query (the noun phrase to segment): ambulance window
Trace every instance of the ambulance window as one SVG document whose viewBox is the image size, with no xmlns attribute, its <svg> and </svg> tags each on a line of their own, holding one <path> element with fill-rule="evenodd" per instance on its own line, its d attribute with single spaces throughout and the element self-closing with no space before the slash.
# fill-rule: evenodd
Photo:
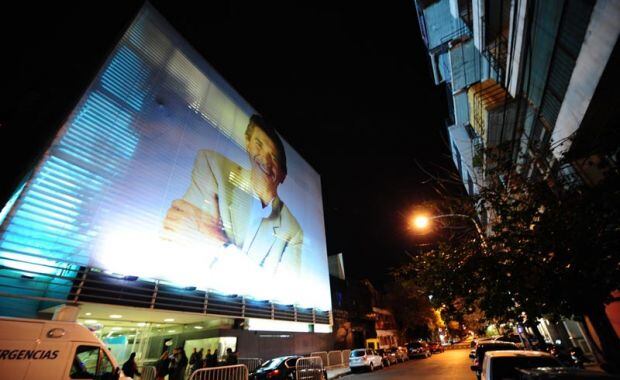
<svg viewBox="0 0 620 380">
<path fill-rule="evenodd" d="M 105 352 L 101 352 L 102 359 L 96 379 L 106 380 L 115 378 L 114 377 L 114 368 L 108 357 Z"/>
<path fill-rule="evenodd" d="M 70 373 L 70 379 L 94 379 L 99 358 L 99 347 L 95 346 L 79 346 L 76 350 Z"/>
</svg>

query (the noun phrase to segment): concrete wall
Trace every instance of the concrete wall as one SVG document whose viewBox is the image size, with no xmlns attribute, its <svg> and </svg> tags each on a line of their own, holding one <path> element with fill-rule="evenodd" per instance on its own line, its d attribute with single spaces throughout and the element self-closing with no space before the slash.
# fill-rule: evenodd
<svg viewBox="0 0 620 380">
<path fill-rule="evenodd" d="M 315 351 L 327 351 L 333 349 L 333 336 L 329 333 L 271 332 L 240 330 L 222 330 L 222 335 L 237 336 L 238 340 L 238 352 L 240 357 L 257 357 L 265 359 L 279 356 L 295 354 L 305 355 Z"/>
<path fill-rule="evenodd" d="M 557 158 L 561 158 L 563 154 L 569 150 L 571 143 L 569 138 L 580 126 L 603 72 L 620 34 L 620 3 L 616 0 L 599 0 L 594 7 L 584 41 L 568 86 L 552 135 L 551 141 L 554 146 L 553 153 Z"/>
</svg>

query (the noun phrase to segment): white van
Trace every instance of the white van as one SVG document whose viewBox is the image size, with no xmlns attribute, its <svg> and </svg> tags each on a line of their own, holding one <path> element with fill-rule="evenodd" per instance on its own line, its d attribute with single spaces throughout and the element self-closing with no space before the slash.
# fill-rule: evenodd
<svg viewBox="0 0 620 380">
<path fill-rule="evenodd" d="M 10 380 L 36 380 L 40 379 L 61 380 L 78 379 L 105 380 L 128 379 L 124 377 L 118 364 L 104 345 L 90 330 L 74 321 L 63 321 L 63 313 L 55 320 L 46 320 L 11 318 L 0 317 L 0 378 Z M 65 315 L 78 314 L 73 310 L 66 308 Z"/>
</svg>

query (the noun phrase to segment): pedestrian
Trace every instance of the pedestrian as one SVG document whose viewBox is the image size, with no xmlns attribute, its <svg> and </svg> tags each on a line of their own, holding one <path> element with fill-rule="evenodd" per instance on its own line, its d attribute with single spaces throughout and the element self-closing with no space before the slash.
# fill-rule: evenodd
<svg viewBox="0 0 620 380">
<path fill-rule="evenodd" d="M 238 363 L 238 359 L 236 353 L 234 353 L 230 347 L 226 349 L 226 353 L 227 353 L 225 361 L 226 365 L 234 365 Z"/>
<path fill-rule="evenodd" d="M 188 359 L 183 348 L 182 347 L 178 347 L 173 350 L 173 362 L 171 363 L 169 375 L 169 380 L 184 380 L 185 375 L 185 371 L 187 367 L 188 363 Z"/>
<path fill-rule="evenodd" d="M 156 379 L 157 380 L 165 380 L 165 376 L 169 375 L 170 356 L 168 352 L 169 351 L 164 350 L 162 354 L 156 364 L 155 369 L 156 375 L 155 373 Z"/>
<path fill-rule="evenodd" d="M 216 348 L 213 354 L 213 367 L 219 366 L 219 352 Z"/>
<path fill-rule="evenodd" d="M 207 349 L 206 354 L 204 356 L 202 367 L 205 368 L 209 367 L 209 358 L 211 354 L 211 350 L 209 349 Z"/>
<path fill-rule="evenodd" d="M 140 372 L 138 371 L 138 367 L 136 362 L 135 361 L 136 352 L 132 352 L 130 355 L 129 359 L 122 365 L 122 370 L 125 376 L 133 379 L 134 376 L 141 376 Z"/>
<path fill-rule="evenodd" d="M 204 367 L 211 368 L 211 367 L 215 367 L 217 363 L 216 360 L 215 355 L 212 354 L 211 349 L 208 349 L 206 354 L 204 362 L 205 362 Z"/>
<path fill-rule="evenodd" d="M 199 353 L 196 348 L 194 348 L 189 360 L 190 368 L 192 373 L 201 368 L 202 356 L 202 348 Z"/>
</svg>

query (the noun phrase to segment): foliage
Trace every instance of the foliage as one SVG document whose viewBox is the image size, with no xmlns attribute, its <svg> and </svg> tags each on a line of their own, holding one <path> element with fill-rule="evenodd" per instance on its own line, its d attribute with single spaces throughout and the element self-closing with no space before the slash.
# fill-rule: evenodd
<svg viewBox="0 0 620 380">
<path fill-rule="evenodd" d="M 414 281 L 410 280 L 404 280 L 400 281 L 397 279 L 387 287 L 389 290 L 385 297 L 385 303 L 392 312 L 400 329 L 401 336 L 408 340 L 430 337 L 437 328 L 445 327 L 440 315 L 436 313 L 431 304 L 423 289 L 416 285 Z"/>
<path fill-rule="evenodd" d="M 530 320 L 544 315 L 552 317 L 582 315 L 594 305 L 599 305 L 609 300 L 612 291 L 620 288 L 620 189 L 618 175 L 611 173 L 604 182 L 593 188 L 583 187 L 553 192 L 546 181 L 526 181 L 517 175 L 494 175 L 497 180 L 482 189 L 474 204 L 482 205 L 490 216 L 486 250 L 474 229 L 463 235 L 448 236 L 435 246 L 412 255 L 411 262 L 399 269 L 397 275 L 413 277 L 417 283 L 424 284 L 436 303 L 450 305 L 456 298 L 462 298 L 469 305 L 476 304 L 488 317 L 503 320 L 517 319 L 524 311 Z M 471 206 L 472 198 L 464 198 L 458 202 L 436 206 L 447 214 L 460 207 L 461 212 L 477 217 Z"/>
</svg>

